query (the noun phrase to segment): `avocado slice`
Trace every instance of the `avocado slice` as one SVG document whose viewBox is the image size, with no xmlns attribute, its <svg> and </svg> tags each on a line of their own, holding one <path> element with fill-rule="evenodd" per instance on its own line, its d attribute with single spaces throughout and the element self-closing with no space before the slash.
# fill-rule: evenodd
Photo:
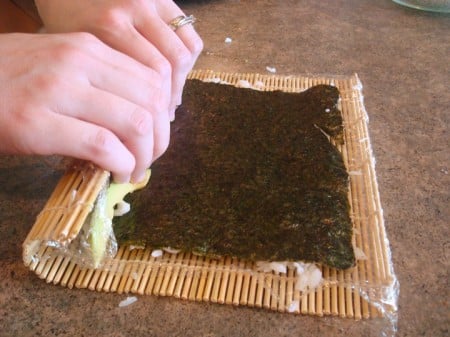
<svg viewBox="0 0 450 337">
<path fill-rule="evenodd" d="M 115 206 L 123 201 L 124 197 L 128 194 L 140 189 L 146 186 L 150 178 L 151 173 L 150 169 L 148 169 L 143 180 L 138 183 L 115 183 L 113 182 L 103 188 L 100 192 L 90 219 L 90 226 L 88 238 L 88 243 L 90 247 L 93 266 L 94 268 L 98 268 L 105 257 L 109 241 L 114 237 L 112 222 Z"/>
</svg>

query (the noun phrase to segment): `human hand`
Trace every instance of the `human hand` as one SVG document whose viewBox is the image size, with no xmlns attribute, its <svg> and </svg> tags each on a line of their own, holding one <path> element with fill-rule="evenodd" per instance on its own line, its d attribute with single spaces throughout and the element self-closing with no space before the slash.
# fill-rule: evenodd
<svg viewBox="0 0 450 337">
<path fill-rule="evenodd" d="M 180 8 L 171 0 L 94 0 L 72 1 L 50 0 L 37 0 L 35 1 L 47 32 L 63 32 L 86 31 L 95 35 L 110 46 L 134 58 L 158 72 L 164 80 L 164 87 L 171 90 L 171 97 L 169 107 L 169 114 L 172 121 L 176 107 L 181 103 L 183 87 L 188 73 L 192 68 L 203 47 L 202 41 L 191 25 L 182 26 L 175 32 L 167 25 L 172 19 L 183 14 Z"/>
<path fill-rule="evenodd" d="M 0 34 L 0 152 L 14 154 L 36 154 L 45 155 L 58 154 L 88 160 L 112 172 L 115 180 L 120 182 L 140 180 L 151 163 L 166 150 L 169 142 L 170 123 L 167 111 L 170 92 L 164 90 L 160 74 L 129 57 L 109 47 L 88 32 L 67 34 Z"/>
</svg>

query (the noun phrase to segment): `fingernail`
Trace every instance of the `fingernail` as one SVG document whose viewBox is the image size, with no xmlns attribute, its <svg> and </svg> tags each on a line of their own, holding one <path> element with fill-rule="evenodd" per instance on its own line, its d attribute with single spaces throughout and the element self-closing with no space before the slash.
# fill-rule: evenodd
<svg viewBox="0 0 450 337">
<path fill-rule="evenodd" d="M 118 183 L 128 183 L 130 181 L 130 177 L 129 175 L 125 176 L 117 175 L 113 175 L 113 182 Z"/>
<path fill-rule="evenodd" d="M 132 183 L 138 183 L 144 180 L 145 176 L 145 171 L 143 172 L 141 174 L 141 172 L 138 174 L 134 174 L 131 180 Z"/>
</svg>

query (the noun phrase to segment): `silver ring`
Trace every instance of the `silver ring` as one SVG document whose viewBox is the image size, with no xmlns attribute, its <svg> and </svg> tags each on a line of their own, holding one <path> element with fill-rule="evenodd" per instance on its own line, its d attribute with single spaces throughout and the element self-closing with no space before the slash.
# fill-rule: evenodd
<svg viewBox="0 0 450 337">
<path fill-rule="evenodd" d="M 179 28 L 185 25 L 189 24 L 193 24 L 196 22 L 196 18 L 192 15 L 187 16 L 181 15 L 170 21 L 168 25 L 172 28 L 173 31 L 175 31 Z"/>
</svg>

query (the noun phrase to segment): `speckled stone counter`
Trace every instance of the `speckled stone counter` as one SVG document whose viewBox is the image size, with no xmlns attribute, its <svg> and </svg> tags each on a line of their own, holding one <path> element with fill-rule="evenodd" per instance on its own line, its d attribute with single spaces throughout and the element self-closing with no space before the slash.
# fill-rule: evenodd
<svg viewBox="0 0 450 337">
<path fill-rule="evenodd" d="M 377 172 L 387 231 L 391 246 L 395 271 L 400 283 L 399 314 L 399 336 L 448 336 L 449 321 L 450 201 L 450 138 L 449 134 L 450 114 L 450 17 L 442 14 L 431 14 L 401 7 L 388 0 L 285 1 L 269 0 L 213 0 L 209 1 L 183 1 L 180 6 L 198 18 L 197 29 L 204 39 L 205 49 L 195 68 L 228 72 L 267 73 L 266 67 L 275 68 L 278 75 L 358 74 L 364 86 L 365 103 L 370 119 L 369 128 L 377 164 Z M 86 290 L 72 290 L 44 283 L 22 265 L 21 245 L 62 172 L 59 158 L 23 158 L 7 156 L 0 158 L 0 336 L 345 336 L 376 336 L 363 324 L 345 323 L 337 326 L 328 319 L 282 314 L 256 309 L 188 302 L 169 298 L 139 297 L 137 303 L 119 309 L 118 304 L 126 295 L 93 292 Z"/>
</svg>

